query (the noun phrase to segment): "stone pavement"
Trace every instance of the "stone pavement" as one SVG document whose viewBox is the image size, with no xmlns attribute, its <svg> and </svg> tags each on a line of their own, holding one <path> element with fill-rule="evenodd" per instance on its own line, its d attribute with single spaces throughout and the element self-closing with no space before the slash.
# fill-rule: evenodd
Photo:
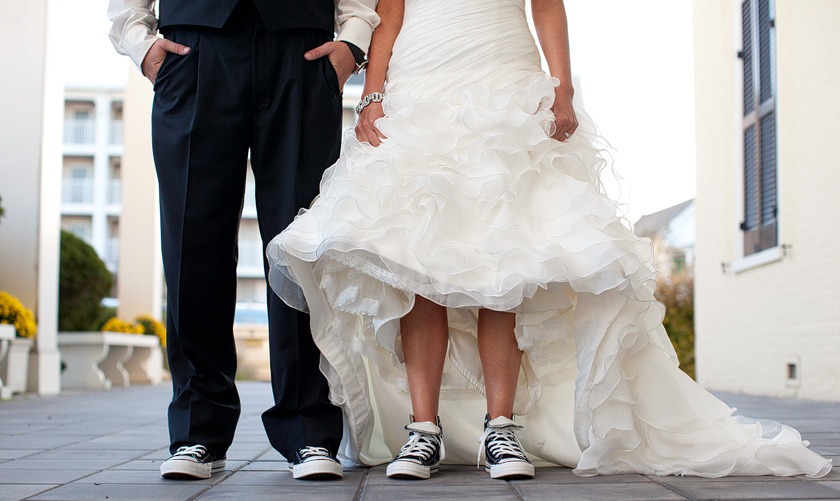
<svg viewBox="0 0 840 501">
<path fill-rule="evenodd" d="M 234 443 L 228 454 L 227 471 L 205 481 L 165 481 L 158 476 L 159 463 L 168 456 L 165 411 L 170 393 L 169 385 L 73 394 L 47 398 L 29 397 L 0 403 L 0 501 L 17 500 L 213 501 L 218 500 L 253 501 L 289 499 L 316 500 L 536 500 L 650 500 L 773 499 L 777 500 L 840 499 L 840 469 L 836 468 L 824 479 L 749 477 L 710 479 L 625 475 L 577 478 L 566 468 L 539 469 L 535 481 L 491 481 L 482 469 L 446 466 L 432 480 L 420 482 L 387 480 L 382 467 L 346 471 L 344 480 L 329 482 L 305 482 L 293 480 L 280 456 L 270 448 L 258 418 L 272 397 L 267 383 L 241 382 L 239 386 L 243 404 L 243 413 Z M 800 429 L 814 450 L 840 462 L 840 404 L 748 397 L 736 395 L 719 395 L 746 415 L 779 420 Z"/>
</svg>

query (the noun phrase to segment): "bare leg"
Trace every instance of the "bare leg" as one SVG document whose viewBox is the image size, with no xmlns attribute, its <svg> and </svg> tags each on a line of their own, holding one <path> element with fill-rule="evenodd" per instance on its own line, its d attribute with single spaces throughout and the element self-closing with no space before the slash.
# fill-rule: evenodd
<svg viewBox="0 0 840 501">
<path fill-rule="evenodd" d="M 491 420 L 501 415 L 512 419 L 512 414 L 517 382 L 521 363 L 522 352 L 518 347 L 514 332 L 516 314 L 483 309 L 479 312 L 478 325 L 478 347 L 483 371 L 486 390 L 488 414 Z"/>
<path fill-rule="evenodd" d="M 412 310 L 400 320 L 401 335 L 410 392 L 415 421 L 420 422 L 427 421 L 436 422 L 443 370 L 448 342 L 448 322 L 445 308 L 418 295 L 415 299 L 415 304 Z"/>
</svg>

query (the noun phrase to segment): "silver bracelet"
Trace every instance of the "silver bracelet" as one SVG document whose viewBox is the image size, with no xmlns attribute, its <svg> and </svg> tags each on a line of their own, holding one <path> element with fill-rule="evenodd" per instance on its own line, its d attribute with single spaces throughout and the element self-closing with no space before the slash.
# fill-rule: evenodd
<svg viewBox="0 0 840 501">
<path fill-rule="evenodd" d="M 354 110 L 359 114 L 369 105 L 372 103 L 377 102 L 377 103 L 382 102 L 384 98 L 384 94 L 379 92 L 373 92 L 364 96 L 358 104 Z"/>
</svg>

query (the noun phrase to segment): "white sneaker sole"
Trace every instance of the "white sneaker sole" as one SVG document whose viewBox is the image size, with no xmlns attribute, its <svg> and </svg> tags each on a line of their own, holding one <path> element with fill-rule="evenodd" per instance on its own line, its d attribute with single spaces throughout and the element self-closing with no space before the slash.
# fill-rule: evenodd
<svg viewBox="0 0 840 501">
<path fill-rule="evenodd" d="M 431 474 L 439 472 L 439 463 L 429 466 L 425 466 L 409 461 L 396 461 L 389 464 L 386 470 L 386 474 L 389 478 L 404 479 L 426 479 L 430 478 Z"/>
<path fill-rule="evenodd" d="M 490 473 L 491 478 L 496 479 L 530 479 L 535 477 L 534 465 L 523 461 L 516 461 L 487 466 L 484 469 Z"/>
<path fill-rule="evenodd" d="M 224 471 L 226 464 L 224 459 L 214 461 L 211 463 L 201 463 L 191 460 L 172 458 L 165 461 L 161 464 L 160 471 L 162 477 L 168 479 L 178 479 L 185 480 L 206 479 L 210 478 L 212 474 Z"/>
<path fill-rule="evenodd" d="M 291 466 L 293 478 L 298 479 L 320 480 L 339 479 L 343 477 L 343 469 L 341 464 L 335 461 L 326 459 L 322 460 L 318 459 L 304 462 L 300 464 Z"/>
</svg>

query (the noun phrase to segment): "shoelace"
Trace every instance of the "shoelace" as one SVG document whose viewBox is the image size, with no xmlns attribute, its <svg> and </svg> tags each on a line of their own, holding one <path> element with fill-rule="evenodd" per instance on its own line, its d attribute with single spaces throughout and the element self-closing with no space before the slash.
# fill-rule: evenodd
<svg viewBox="0 0 840 501">
<path fill-rule="evenodd" d="M 183 446 L 177 449 L 177 450 L 173 457 L 185 456 L 189 456 L 195 459 L 199 459 L 207 453 L 207 451 L 205 447 L 201 445 L 194 445 L 192 446 Z"/>
<path fill-rule="evenodd" d="M 330 452 L 326 448 L 322 447 L 308 446 L 300 449 L 300 455 L 303 460 L 316 456 L 321 457 L 326 457 L 331 458 Z"/>
<path fill-rule="evenodd" d="M 512 456 L 516 459 L 527 460 L 526 456 L 522 451 L 521 445 L 517 437 L 522 433 L 518 430 L 521 427 L 507 426 L 502 428 L 487 427 L 482 435 L 479 439 L 479 447 L 477 457 L 477 467 L 480 468 L 481 460 L 481 455 L 488 438 L 490 439 L 488 445 L 490 455 L 496 457 L 504 455 L 508 456 Z"/>
<path fill-rule="evenodd" d="M 415 431 L 411 431 L 409 437 L 409 441 L 401 448 L 400 453 L 397 459 L 409 457 L 420 459 L 424 462 L 429 460 L 434 454 L 439 445 L 441 452 L 441 458 L 444 458 L 443 441 L 433 435 Z"/>
</svg>

